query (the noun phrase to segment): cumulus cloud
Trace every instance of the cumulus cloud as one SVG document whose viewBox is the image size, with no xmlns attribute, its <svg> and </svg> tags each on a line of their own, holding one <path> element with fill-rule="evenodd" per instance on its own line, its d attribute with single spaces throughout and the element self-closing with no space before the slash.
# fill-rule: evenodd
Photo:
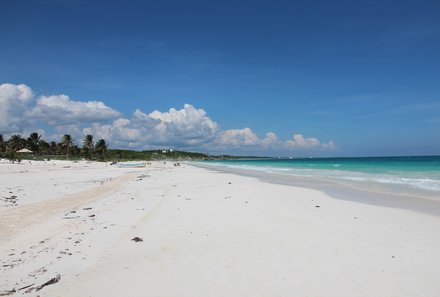
<svg viewBox="0 0 440 297">
<path fill-rule="evenodd" d="M 232 146 L 234 147 L 255 145 L 259 144 L 260 140 L 256 134 L 249 128 L 242 129 L 232 129 L 224 131 L 219 137 L 218 141 L 221 145 L 226 146 Z"/>
<path fill-rule="evenodd" d="M 246 146 L 260 146 L 264 148 L 267 148 L 277 144 L 280 142 L 276 134 L 272 132 L 268 132 L 263 139 L 259 138 L 256 133 L 254 133 L 249 127 L 241 129 L 230 129 L 222 132 L 218 137 L 217 142 L 221 145 L 225 147 L 231 146 L 235 147 Z"/>
<path fill-rule="evenodd" d="M 65 95 L 60 95 L 42 96 L 36 97 L 30 87 L 23 84 L 0 84 L 0 132 L 5 134 L 16 133 L 20 133 L 29 129 L 32 124 L 47 124 L 51 126 L 66 129 L 66 131 L 77 131 L 79 127 L 72 127 L 80 123 L 100 123 L 114 119 L 122 115 L 119 112 L 107 106 L 102 101 L 76 101 L 71 99 Z"/>
<path fill-rule="evenodd" d="M 145 129 L 133 127 L 129 119 L 119 118 L 110 124 L 102 125 L 98 123 L 94 123 L 89 127 L 83 129 L 83 135 L 91 134 L 99 138 L 103 138 L 119 146 L 126 147 L 135 147 L 140 148 L 148 136 Z"/>
<path fill-rule="evenodd" d="M 59 124 L 66 124 L 79 122 L 86 122 L 90 123 L 95 122 L 99 122 L 113 119 L 121 115 L 119 112 L 107 106 L 103 102 L 97 101 L 88 101 L 84 102 L 71 100 L 67 95 L 53 95 L 51 96 L 42 96 L 37 99 L 36 106 L 27 114 L 31 118 L 43 119 L 52 125 Z"/>
<path fill-rule="evenodd" d="M 177 110 L 172 108 L 167 112 L 154 111 L 147 115 L 139 110 L 134 113 L 133 120 L 143 123 L 147 126 L 152 126 L 153 130 L 154 142 L 160 144 L 169 141 L 179 142 L 183 145 L 199 145 L 210 141 L 214 139 L 218 131 L 218 125 L 212 119 L 208 117 L 203 109 L 197 109 L 193 106 L 189 104 L 185 104 L 183 109 Z"/>
<path fill-rule="evenodd" d="M 321 144 L 322 148 L 325 149 L 333 150 L 337 149 L 337 147 L 335 143 L 333 142 L 335 141 L 329 141 L 331 142 Z"/>
<path fill-rule="evenodd" d="M 271 132 L 266 133 L 265 137 L 261 138 L 249 128 L 242 129 L 232 129 L 224 131 L 220 134 L 217 140 L 217 144 L 223 149 L 232 148 L 248 147 L 277 150 L 296 150 L 300 149 L 307 150 L 317 149 L 326 150 L 332 150 L 337 148 L 333 141 L 326 143 L 322 143 L 316 138 L 306 138 L 300 134 L 295 134 L 291 139 L 284 141 L 279 139 L 275 133 Z"/>
<path fill-rule="evenodd" d="M 109 139 L 116 143 L 129 143 L 130 147 L 137 146 L 143 148 L 153 148 L 157 146 L 195 147 L 204 145 L 212 141 L 216 136 L 218 132 L 218 125 L 212 119 L 208 117 L 203 109 L 196 109 L 193 105 L 185 104 L 183 108 L 179 110 L 172 108 L 166 112 L 154 111 L 147 114 L 138 109 L 133 114 L 131 119 L 120 118 L 108 125 L 103 125 L 95 124 L 83 131 L 96 134 L 104 138 Z"/>
<path fill-rule="evenodd" d="M 33 99 L 33 93 L 31 89 L 27 86 L 23 84 L 16 85 L 7 83 L 5 84 L 0 84 L 0 130 L 4 133 L 12 133 L 24 129 L 28 123 L 26 119 L 23 115 L 26 112 L 29 105 Z"/>
<path fill-rule="evenodd" d="M 52 132 L 52 139 L 59 138 L 64 134 L 70 134 L 79 141 L 85 134 L 93 134 L 96 139 L 103 138 L 113 147 L 140 149 L 150 149 L 168 147 L 208 151 L 227 152 L 235 151 L 239 153 L 254 152 L 274 152 L 278 151 L 289 152 L 297 150 L 331 150 L 336 148 L 334 142 L 323 143 L 316 138 L 307 138 L 300 134 L 295 134 L 290 140 L 282 140 L 273 132 L 268 132 L 261 138 L 249 127 L 238 129 L 221 130 L 218 124 L 208 116 L 205 110 L 186 104 L 180 109 L 172 108 L 164 112 L 156 110 L 149 113 L 136 109 L 129 118 L 123 117 L 121 113 L 99 101 L 85 101 L 73 100 L 66 95 L 35 96 L 31 89 L 25 85 L 4 84 L 0 86 L 0 134 L 20 133 L 38 130 L 43 124 Z"/>
<path fill-rule="evenodd" d="M 279 142 L 278 138 L 276 134 L 272 132 L 268 132 L 265 137 L 261 142 L 262 146 L 265 148 L 267 148 L 277 144 Z"/>
<path fill-rule="evenodd" d="M 306 138 L 301 134 L 294 134 L 292 139 L 286 141 L 286 145 L 290 148 L 309 149 L 319 148 L 324 149 L 334 149 L 337 147 L 336 146 L 333 141 L 332 141 L 328 143 L 321 143 L 318 139 L 314 138 Z"/>
</svg>

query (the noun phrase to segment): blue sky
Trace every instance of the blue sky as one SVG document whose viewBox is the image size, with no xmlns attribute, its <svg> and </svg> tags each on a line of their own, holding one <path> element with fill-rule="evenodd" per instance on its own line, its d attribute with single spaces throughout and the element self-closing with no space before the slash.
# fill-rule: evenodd
<svg viewBox="0 0 440 297">
<path fill-rule="evenodd" d="M 84 133 L 90 132 L 106 138 L 113 147 L 149 148 L 168 147 L 223 153 L 287 156 L 348 156 L 440 154 L 440 1 L 134 1 L 11 1 L 7 0 L 0 3 L 0 83 L 8 86 L 0 97 L 3 111 L 3 134 L 24 133 L 40 128 L 46 136 L 55 138 L 67 131 L 80 139 Z M 18 93 L 11 89 L 25 85 L 32 93 L 22 104 L 16 105 Z M 55 111 L 69 113 L 71 121 L 66 121 L 55 115 Z M 63 104 L 55 103 L 61 94 L 69 97 Z M 20 114 L 28 119 L 25 123 L 15 124 Z M 86 102 L 101 102 L 106 108 L 99 108 Z M 93 108 L 102 115 L 93 119 Z M 136 109 L 143 113 L 134 116 Z M 78 115 L 90 114 L 86 119 Z"/>
</svg>

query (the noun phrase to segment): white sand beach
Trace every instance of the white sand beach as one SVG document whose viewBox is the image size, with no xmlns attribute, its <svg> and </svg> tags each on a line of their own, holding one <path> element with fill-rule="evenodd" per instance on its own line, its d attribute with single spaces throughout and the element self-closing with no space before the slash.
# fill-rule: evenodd
<svg viewBox="0 0 440 297">
<path fill-rule="evenodd" d="M 407 209 L 387 207 L 333 198 L 317 190 L 265 182 L 255 178 L 213 171 L 188 164 L 174 167 L 172 162 L 154 162 L 144 168 L 120 168 L 103 163 L 71 162 L 64 161 L 26 162 L 22 164 L 0 163 L 0 296 L 185 296 L 376 296 L 440 296 L 439 270 L 440 264 L 440 216 Z M 133 241 L 136 236 L 143 241 Z"/>
</svg>

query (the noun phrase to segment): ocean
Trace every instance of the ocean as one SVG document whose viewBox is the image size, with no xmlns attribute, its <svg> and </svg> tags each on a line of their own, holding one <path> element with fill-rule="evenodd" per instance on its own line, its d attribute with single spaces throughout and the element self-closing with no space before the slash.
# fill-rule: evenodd
<svg viewBox="0 0 440 297">
<path fill-rule="evenodd" d="M 204 162 L 205 165 L 219 166 L 225 168 L 243 170 L 251 172 L 262 172 L 299 178 L 345 185 L 362 190 L 419 197 L 434 200 L 440 200 L 440 156 L 414 156 L 412 157 L 373 157 L 351 158 L 312 158 L 290 159 L 262 159 L 211 161 Z"/>
</svg>

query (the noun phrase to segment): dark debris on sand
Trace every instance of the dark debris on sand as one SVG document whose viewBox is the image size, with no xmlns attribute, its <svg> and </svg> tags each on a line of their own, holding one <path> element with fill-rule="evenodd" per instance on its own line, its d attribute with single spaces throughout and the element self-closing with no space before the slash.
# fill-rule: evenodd
<svg viewBox="0 0 440 297">
<path fill-rule="evenodd" d="M 49 285 L 51 285 L 57 283 L 61 278 L 62 277 L 58 274 L 57 276 L 53 278 L 36 288 L 36 291 L 40 291 L 43 288 Z"/>
</svg>

